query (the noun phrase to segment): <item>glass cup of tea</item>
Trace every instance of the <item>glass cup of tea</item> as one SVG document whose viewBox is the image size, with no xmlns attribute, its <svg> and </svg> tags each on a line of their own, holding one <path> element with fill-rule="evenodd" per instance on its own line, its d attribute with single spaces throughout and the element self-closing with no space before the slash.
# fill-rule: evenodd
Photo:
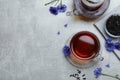
<svg viewBox="0 0 120 80">
<path fill-rule="evenodd" d="M 99 40 L 97 36 L 93 33 L 89 31 L 82 31 L 80 32 L 79 32 L 75 34 L 71 37 L 69 41 L 70 55 L 68 60 L 74 65 L 78 67 L 82 67 L 81 66 L 85 67 L 89 67 L 89 66 L 94 64 L 97 63 L 99 62 L 97 61 L 102 61 L 103 59 L 103 57 L 101 55 L 101 45 Z"/>
</svg>

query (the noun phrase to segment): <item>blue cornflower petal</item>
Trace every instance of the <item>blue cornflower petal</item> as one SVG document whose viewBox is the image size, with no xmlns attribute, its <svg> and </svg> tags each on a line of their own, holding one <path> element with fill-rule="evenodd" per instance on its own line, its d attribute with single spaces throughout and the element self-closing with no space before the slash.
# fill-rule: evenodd
<svg viewBox="0 0 120 80">
<path fill-rule="evenodd" d="M 105 46 L 108 51 L 113 51 L 115 48 L 115 46 L 111 39 L 107 39 L 106 42 Z"/>
<path fill-rule="evenodd" d="M 60 31 L 58 31 L 57 34 L 60 35 Z"/>
<path fill-rule="evenodd" d="M 112 39 L 108 39 L 107 38 L 106 43 L 111 43 L 112 41 Z"/>
<path fill-rule="evenodd" d="M 67 27 L 68 25 L 69 24 L 65 24 L 64 27 Z"/>
<path fill-rule="evenodd" d="M 106 67 L 110 68 L 110 64 L 108 64 L 104 66 L 106 66 Z"/>
<path fill-rule="evenodd" d="M 65 12 L 67 10 L 67 6 L 64 4 L 60 5 L 58 5 L 57 8 L 58 12 Z"/>
<path fill-rule="evenodd" d="M 120 42 L 116 42 L 115 45 L 115 49 L 120 50 Z"/>
<path fill-rule="evenodd" d="M 56 15 L 58 14 L 58 11 L 56 7 L 50 7 L 49 10 L 51 14 Z"/>
<path fill-rule="evenodd" d="M 65 45 L 63 48 L 63 52 L 66 57 L 70 55 L 70 48 L 69 47 Z"/>
<path fill-rule="evenodd" d="M 96 69 L 95 68 L 94 73 L 95 77 L 97 78 L 101 75 L 102 69 L 101 67 Z"/>
<path fill-rule="evenodd" d="M 108 51 L 112 51 L 116 48 L 115 47 L 113 43 L 109 43 L 109 45 L 107 42 L 105 46 Z"/>
</svg>

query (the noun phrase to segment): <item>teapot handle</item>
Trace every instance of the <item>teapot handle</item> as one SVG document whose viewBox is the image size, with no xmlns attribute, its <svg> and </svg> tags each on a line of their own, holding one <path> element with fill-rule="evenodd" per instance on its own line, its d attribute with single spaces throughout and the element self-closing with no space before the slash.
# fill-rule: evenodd
<svg viewBox="0 0 120 80">
<path fill-rule="evenodd" d="M 78 10 L 74 9 L 73 12 L 73 13 L 75 16 L 79 16 L 79 14 Z"/>
<path fill-rule="evenodd" d="M 66 12 L 66 16 L 79 16 L 79 14 L 78 10 L 74 9 L 71 11 Z"/>
</svg>

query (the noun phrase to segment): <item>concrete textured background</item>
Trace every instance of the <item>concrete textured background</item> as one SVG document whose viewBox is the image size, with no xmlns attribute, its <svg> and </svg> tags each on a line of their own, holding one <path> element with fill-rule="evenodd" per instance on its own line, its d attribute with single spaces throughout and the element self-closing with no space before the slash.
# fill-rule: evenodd
<svg viewBox="0 0 120 80">
<path fill-rule="evenodd" d="M 44 4 L 51 0 L 0 0 L 0 80 L 75 80 L 74 78 L 70 78 L 69 76 L 70 74 L 75 72 L 77 68 L 69 64 L 64 57 L 62 53 L 62 48 L 65 44 L 66 40 L 71 36 L 71 34 L 84 30 L 89 30 L 95 33 L 100 39 L 102 44 L 104 45 L 104 40 L 101 36 L 96 30 L 93 26 L 92 24 L 98 20 L 91 22 L 86 22 L 81 20 L 77 20 L 72 16 L 68 16 L 64 13 L 57 16 L 51 15 L 49 12 L 49 6 L 44 6 Z M 87 80 L 97 80 L 94 78 L 93 71 L 97 66 L 102 66 L 106 69 L 104 66 L 105 64 L 110 63 L 111 67 L 110 69 L 107 69 L 107 73 L 113 74 L 116 73 L 120 74 L 119 67 L 120 63 L 113 54 L 106 51 L 103 46 L 102 52 L 105 59 L 105 60 L 98 65 L 95 66 L 87 69 L 80 69 L 82 72 L 86 74 Z M 120 5 L 120 0 L 111 0 L 110 6 L 106 13 L 103 15 L 106 15 L 109 11 L 113 9 L 117 6 Z M 68 6 L 67 11 L 71 11 L 72 9 L 73 1 L 71 0 L 64 0 L 63 3 L 64 3 Z M 112 80 L 112 79 L 104 77 L 100 77 L 99 80 Z M 68 28 L 64 28 L 64 24 L 68 23 Z M 59 30 L 61 33 L 58 37 L 57 33 Z"/>
</svg>

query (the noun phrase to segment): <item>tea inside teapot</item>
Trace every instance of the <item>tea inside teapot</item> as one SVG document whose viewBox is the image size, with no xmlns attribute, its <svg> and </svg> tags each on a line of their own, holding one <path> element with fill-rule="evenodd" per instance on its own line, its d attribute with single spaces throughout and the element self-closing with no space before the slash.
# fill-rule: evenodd
<svg viewBox="0 0 120 80">
<path fill-rule="evenodd" d="M 106 0 L 81 0 L 81 1 L 83 5 L 83 7 L 84 7 L 89 10 L 95 10 L 99 8 L 104 2 Z"/>
</svg>

